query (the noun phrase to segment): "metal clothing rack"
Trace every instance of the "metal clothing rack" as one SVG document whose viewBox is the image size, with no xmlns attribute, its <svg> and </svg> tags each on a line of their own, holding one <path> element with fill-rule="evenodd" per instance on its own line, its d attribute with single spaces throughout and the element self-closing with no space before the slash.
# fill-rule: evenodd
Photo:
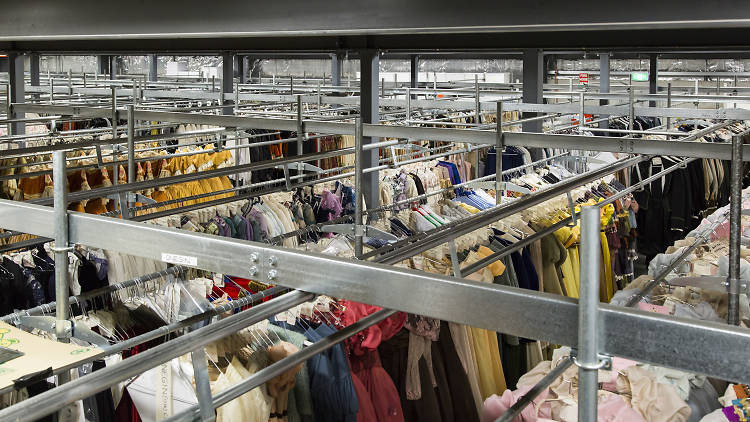
<svg viewBox="0 0 750 422">
<path fill-rule="evenodd" d="M 157 364 L 196 349 L 251 324 L 312 297 L 307 291 L 355 300 L 385 307 L 579 348 L 578 364 L 588 379 L 599 364 L 599 354 L 617 355 L 737 381 L 750 381 L 745 352 L 750 346 L 750 331 L 734 327 L 682 320 L 598 304 L 598 262 L 599 207 L 584 208 L 582 246 L 582 290 L 580 306 L 572 299 L 496 285 L 486 285 L 453 277 L 428 274 L 360 260 L 349 260 L 126 221 L 65 211 L 66 194 L 64 183 L 55 185 L 54 209 L 35 204 L 0 201 L 0 214 L 5 228 L 56 238 L 55 256 L 58 263 L 67 258 L 68 245 L 78 243 L 162 261 L 177 260 L 205 270 L 257 278 L 298 290 L 211 325 L 211 330 L 200 329 L 144 353 L 1 411 L 0 418 L 28 420 L 46 415 L 69 402 L 80 399 Z M 497 145 L 498 139 L 506 145 L 534 140 L 548 146 L 565 147 L 576 142 L 576 150 L 588 141 L 601 149 L 608 142 L 636 142 L 617 138 L 479 131 L 462 129 L 386 127 L 355 123 L 356 184 L 361 187 L 363 137 L 406 137 Z M 439 244 L 610 173 L 639 164 L 644 158 L 634 157 L 567 180 L 552 187 L 482 213 L 387 253 L 377 261 L 394 263 Z M 236 125 L 286 126 L 285 120 L 174 113 L 138 115 L 139 111 L 130 114 L 137 119 L 162 121 L 207 120 L 206 125 L 228 120 Z M 318 126 L 323 133 L 349 133 L 350 123 L 306 122 L 306 130 Z M 61 300 L 58 286 L 59 338 L 65 338 L 67 295 Z M 735 167 L 743 161 L 740 138 L 734 136 L 731 154 Z M 229 399 L 200 395 L 201 409 L 212 408 Z M 590 412 L 593 392 L 581 382 L 582 408 Z M 53 165 L 56 175 L 65 174 L 63 151 L 57 151 Z M 597 324 L 620 327 L 594 341 Z M 726 145 L 712 144 L 707 153 L 720 158 L 727 154 Z M 704 343 L 722 344 L 721 359 L 715 359 L 720 352 L 703 348 Z M 669 153 L 675 155 L 675 147 L 687 148 L 692 142 L 672 141 Z M 259 378 L 233 390 L 238 395 L 257 384 Z M 363 226 L 363 209 L 356 211 L 355 225 Z M 733 172 L 733 195 L 739 183 Z M 123 189 L 137 189 L 138 184 L 128 183 Z M 270 374 L 287 365 L 268 368 Z M 361 239 L 363 231 L 355 229 L 355 236 Z M 320 269 L 312 274 L 307 268 Z M 654 148 L 638 144 L 638 148 Z M 366 321 L 376 323 L 377 317 Z"/>
</svg>

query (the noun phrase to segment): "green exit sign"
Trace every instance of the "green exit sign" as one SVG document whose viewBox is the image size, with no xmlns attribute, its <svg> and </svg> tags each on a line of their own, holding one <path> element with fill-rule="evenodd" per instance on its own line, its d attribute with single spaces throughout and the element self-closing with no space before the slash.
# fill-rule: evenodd
<svg viewBox="0 0 750 422">
<path fill-rule="evenodd" d="M 631 80 L 637 82 L 644 82 L 649 80 L 649 73 L 647 72 L 633 72 L 631 75 Z"/>
</svg>

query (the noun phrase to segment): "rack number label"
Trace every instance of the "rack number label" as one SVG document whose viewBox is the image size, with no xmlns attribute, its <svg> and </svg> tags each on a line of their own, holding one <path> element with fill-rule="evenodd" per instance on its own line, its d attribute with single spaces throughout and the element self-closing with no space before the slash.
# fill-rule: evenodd
<svg viewBox="0 0 750 422">
<path fill-rule="evenodd" d="M 173 264 L 178 265 L 193 266 L 197 266 L 197 257 L 188 256 L 173 254 L 165 253 L 161 253 L 161 260 L 164 262 Z"/>
</svg>

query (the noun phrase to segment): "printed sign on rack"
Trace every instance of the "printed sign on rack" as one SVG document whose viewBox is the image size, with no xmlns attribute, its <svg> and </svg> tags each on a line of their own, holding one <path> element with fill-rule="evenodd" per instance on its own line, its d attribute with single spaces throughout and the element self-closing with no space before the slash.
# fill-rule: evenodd
<svg viewBox="0 0 750 422">
<path fill-rule="evenodd" d="M 585 85 L 589 83 L 589 73 L 584 73 L 586 72 L 582 73 L 579 73 L 579 85 Z"/>
</svg>

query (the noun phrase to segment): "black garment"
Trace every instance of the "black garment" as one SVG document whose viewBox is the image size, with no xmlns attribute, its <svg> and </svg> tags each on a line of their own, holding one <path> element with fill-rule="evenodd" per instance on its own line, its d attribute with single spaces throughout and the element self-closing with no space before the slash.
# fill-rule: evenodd
<svg viewBox="0 0 750 422">
<path fill-rule="evenodd" d="M 87 421 L 93 421 L 98 422 L 111 421 L 115 419 L 115 409 L 112 395 L 109 389 L 106 389 L 90 397 L 83 399 L 83 403 L 84 415 Z M 97 360 L 92 363 L 92 371 L 96 371 L 106 367 L 104 360 Z M 83 376 L 84 375 L 79 368 L 79 374 Z"/>
<path fill-rule="evenodd" d="M 413 173 L 409 173 L 409 174 L 415 183 L 418 194 L 419 195 L 423 195 L 425 194 L 425 190 L 421 180 L 417 175 Z M 423 198 L 419 200 L 421 204 L 426 204 L 427 202 L 427 198 Z"/>
<path fill-rule="evenodd" d="M 26 277 L 24 276 L 23 269 L 12 260 L 6 256 L 4 256 L 2 266 L 12 275 L 12 281 L 9 277 L 10 286 L 10 290 L 3 291 L 3 295 L 8 297 L 8 302 L 13 309 L 25 309 L 29 308 L 26 290 Z"/>
<path fill-rule="evenodd" d="M 636 215 L 638 226 L 637 230 L 639 239 L 638 243 L 639 251 L 648 257 L 661 253 L 676 240 L 684 238 L 693 223 L 692 212 L 693 203 L 691 182 L 686 169 L 677 169 L 656 180 L 642 190 L 632 193 L 639 206 L 639 210 Z M 639 163 L 641 177 L 646 178 L 651 176 L 674 164 L 666 158 L 654 157 L 650 161 Z M 637 170 L 633 169 L 631 176 L 633 183 L 640 181 Z"/>
<path fill-rule="evenodd" d="M 438 385 L 434 388 L 426 361 L 423 357 L 418 361 L 422 395 L 419 400 L 407 400 L 406 395 L 406 382 L 409 336 L 409 331 L 404 329 L 387 341 L 382 342 L 378 350 L 380 354 L 383 367 L 393 380 L 398 390 L 404 414 L 405 421 L 469 422 L 480 421 L 472 395 L 467 375 L 460 361 L 447 323 L 442 321 L 438 341 L 432 342 L 431 353 L 435 380 Z"/>
<path fill-rule="evenodd" d="M 507 388 L 515 390 L 519 379 L 527 372 L 526 341 L 522 341 L 516 345 L 508 343 L 509 337 L 501 333 L 497 333 L 498 343 L 501 347 L 501 360 Z"/>
<path fill-rule="evenodd" d="M 50 383 L 46 381 L 41 381 L 26 387 L 29 397 L 30 398 L 41 394 L 56 387 L 55 385 Z M 57 419 L 55 415 L 49 415 L 35 420 L 35 422 L 53 422 Z"/>
<path fill-rule="evenodd" d="M 424 358 L 420 358 L 419 367 L 421 390 L 422 394 L 420 400 L 408 400 L 406 396 L 406 380 L 409 338 L 409 330 L 403 329 L 390 339 L 381 343 L 378 349 L 384 369 L 392 379 L 399 393 L 405 421 L 432 421 L 439 422 L 443 421 L 438 397 L 428 372 L 428 367 Z"/>
<path fill-rule="evenodd" d="M 691 230 L 697 227 L 700 223 L 703 214 L 707 206 L 705 199 L 705 191 L 703 165 L 702 160 L 696 160 L 688 164 L 688 176 L 690 180 L 692 202 L 691 207 L 692 220 L 690 226 Z"/>
<path fill-rule="evenodd" d="M 447 322 L 441 320 L 441 327 L 438 341 L 433 343 L 432 353 L 434 361 L 437 354 L 435 349 L 439 349 L 441 358 L 445 366 L 445 371 L 447 378 L 447 382 L 451 389 L 451 395 L 454 415 L 456 421 L 478 421 L 479 417 L 467 375 L 460 360 Z"/>
<path fill-rule="evenodd" d="M 78 271 L 78 281 L 81 288 L 81 293 L 87 292 L 108 286 L 109 284 L 108 279 L 105 275 L 104 279 L 100 279 L 98 271 L 95 264 L 91 261 L 87 259 L 81 259 Z M 87 310 L 98 309 L 103 309 L 106 303 L 104 295 L 93 299 L 93 303 L 86 304 Z"/>
</svg>

